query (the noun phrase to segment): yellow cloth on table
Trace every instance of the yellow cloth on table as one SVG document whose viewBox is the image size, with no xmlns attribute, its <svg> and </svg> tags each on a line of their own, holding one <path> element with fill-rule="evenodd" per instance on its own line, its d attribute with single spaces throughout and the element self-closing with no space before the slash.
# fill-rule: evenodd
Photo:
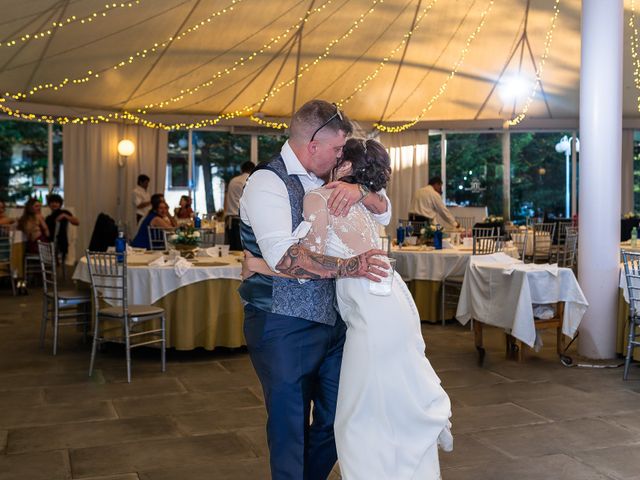
<svg viewBox="0 0 640 480">
<path fill-rule="evenodd" d="M 161 298 L 152 305 L 165 309 L 167 348 L 173 347 L 179 350 L 192 350 L 199 347 L 211 350 L 217 347 L 237 348 L 246 345 L 243 332 L 244 309 L 237 290 L 240 284 L 240 280 L 224 279 L 212 279 L 191 284 L 180 288 Z M 108 336 L 118 336 L 119 322 L 101 319 L 101 331 L 116 328 Z M 144 330 L 160 328 L 160 320 L 154 320 L 145 324 Z"/>
<path fill-rule="evenodd" d="M 237 290 L 240 284 L 240 280 L 222 279 L 215 279 L 195 283 L 179 288 L 160 299 L 153 304 L 165 309 L 167 321 L 167 346 L 173 347 L 179 350 L 191 350 L 198 347 L 203 347 L 208 350 L 213 350 L 216 346 L 231 347 L 239 347 L 246 344 L 243 332 L 243 322 L 244 312 L 242 303 Z"/>
<path fill-rule="evenodd" d="M 11 261 L 12 269 L 17 272 L 17 278 L 24 278 L 24 256 L 26 248 L 26 242 L 19 242 L 12 245 L 11 257 Z"/>
<path fill-rule="evenodd" d="M 433 323 L 437 323 L 441 321 L 441 282 L 428 280 L 413 280 L 406 283 L 412 295 L 417 307 L 421 321 Z M 449 319 L 454 317 L 456 309 L 452 306 L 447 308 L 445 318 Z"/>
<path fill-rule="evenodd" d="M 629 304 L 627 304 L 624 298 L 623 290 L 619 288 L 618 303 L 617 328 L 616 343 L 616 352 L 626 358 L 629 332 Z M 633 359 L 640 362 L 640 348 L 636 348 L 634 351 Z M 638 335 L 635 339 L 638 340 Z"/>
</svg>

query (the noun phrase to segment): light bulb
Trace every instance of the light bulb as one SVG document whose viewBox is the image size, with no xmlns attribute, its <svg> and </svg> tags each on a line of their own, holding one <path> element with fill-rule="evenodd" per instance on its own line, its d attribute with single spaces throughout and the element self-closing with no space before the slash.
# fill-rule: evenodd
<svg viewBox="0 0 640 480">
<path fill-rule="evenodd" d="M 132 141 L 127 139 L 122 139 L 118 144 L 118 153 L 122 156 L 127 157 L 133 154 L 135 150 L 135 146 L 133 142 Z"/>
</svg>

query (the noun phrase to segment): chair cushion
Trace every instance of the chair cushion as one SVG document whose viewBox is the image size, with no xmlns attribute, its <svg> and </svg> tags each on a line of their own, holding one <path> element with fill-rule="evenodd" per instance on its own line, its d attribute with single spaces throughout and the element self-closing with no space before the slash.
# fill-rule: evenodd
<svg viewBox="0 0 640 480">
<path fill-rule="evenodd" d="M 130 317 L 139 317 L 144 316 L 159 315 L 164 313 L 164 309 L 155 306 L 149 305 L 128 305 L 128 312 Z M 109 307 L 100 309 L 98 313 L 100 315 L 114 317 L 122 317 L 122 307 L 117 306 L 113 307 Z"/>
</svg>

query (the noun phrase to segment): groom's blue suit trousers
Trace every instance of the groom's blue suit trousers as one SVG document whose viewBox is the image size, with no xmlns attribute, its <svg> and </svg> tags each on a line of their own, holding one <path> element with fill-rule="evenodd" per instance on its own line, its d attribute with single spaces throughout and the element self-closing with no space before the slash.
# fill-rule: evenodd
<svg viewBox="0 0 640 480">
<path fill-rule="evenodd" d="M 298 318 L 271 313 L 257 309 L 251 305 L 245 305 L 244 331 L 251 359 L 262 386 L 268 415 L 267 428 L 272 480 L 326 480 L 337 459 L 333 427 L 336 405 L 341 361 L 346 329 L 345 323 L 338 319 L 335 327 Z M 313 423 L 309 422 L 312 401 L 313 405 Z"/>
</svg>

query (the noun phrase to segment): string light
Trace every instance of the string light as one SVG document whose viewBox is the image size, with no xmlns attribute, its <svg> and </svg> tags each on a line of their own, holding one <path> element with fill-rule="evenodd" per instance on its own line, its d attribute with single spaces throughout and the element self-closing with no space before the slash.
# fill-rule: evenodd
<svg viewBox="0 0 640 480">
<path fill-rule="evenodd" d="M 637 26 L 635 20 L 635 0 L 631 0 L 631 16 L 629 20 L 629 26 L 631 30 L 631 53 L 633 69 L 634 82 L 636 90 L 640 91 L 640 59 L 638 58 L 639 46 L 639 38 Z M 639 112 L 640 110 L 640 94 L 637 98 L 637 106 Z"/>
<path fill-rule="evenodd" d="M 281 130 L 288 129 L 288 124 L 284 122 L 270 121 L 264 120 L 261 118 L 252 115 L 248 118 L 252 121 L 264 127 Z"/>
<path fill-rule="evenodd" d="M 2 42 L 0 40 L 0 47 L 12 47 L 34 40 L 42 39 L 51 35 L 57 30 L 69 25 L 78 23 L 83 24 L 89 24 L 99 19 L 107 16 L 109 12 L 119 8 L 126 8 L 139 5 L 141 0 L 134 0 L 134 1 L 106 4 L 103 9 L 91 13 L 85 16 L 80 17 L 72 15 L 63 20 L 55 21 L 45 30 L 39 32 L 22 34 L 16 38 Z"/>
<path fill-rule="evenodd" d="M 462 65 L 475 39 L 481 31 L 486 22 L 486 19 L 493 7 L 495 0 L 490 0 L 489 4 L 481 14 L 481 20 L 472 33 L 468 37 L 456 63 L 439 88 L 436 94 L 433 95 L 425 107 L 423 107 L 419 115 L 412 121 L 401 125 L 393 126 L 388 126 L 375 122 L 374 127 L 380 131 L 391 133 L 399 133 L 412 127 L 419 122 L 432 107 L 435 103 L 446 91 L 450 80 L 455 76 Z"/>
<path fill-rule="evenodd" d="M 536 94 L 539 89 L 541 84 L 544 67 L 549 54 L 553 38 L 553 34 L 557 24 L 557 20 L 559 13 L 559 6 L 560 0 L 555 0 L 553 14 L 550 21 L 550 26 L 546 34 L 544 50 L 540 60 L 539 66 L 536 71 L 536 77 L 534 81 L 534 85 L 520 113 L 512 119 L 504 123 L 509 126 L 514 126 L 520 123 L 526 116 Z"/>
<path fill-rule="evenodd" d="M 256 108 L 263 104 L 267 99 L 272 98 L 285 88 L 289 87 L 295 84 L 296 80 L 302 78 L 306 72 L 319 63 L 328 56 L 336 45 L 347 38 L 360 27 L 360 26 L 373 11 L 378 3 L 383 3 L 383 0 L 374 0 L 372 6 L 364 13 L 359 16 L 345 33 L 336 39 L 331 40 L 324 49 L 324 52 L 319 55 L 310 63 L 305 63 L 295 76 L 288 81 L 283 81 L 266 93 L 256 102 L 250 105 L 245 106 L 232 112 L 221 114 L 214 118 L 200 119 L 195 123 L 187 125 L 183 124 L 163 125 L 161 128 L 167 127 L 171 130 L 176 129 L 189 128 L 200 128 L 204 126 L 214 126 L 222 120 L 240 117 L 246 117 L 251 118 L 251 115 Z M 141 121 L 145 120 L 127 112 L 128 115 Z M 199 125 L 196 127 L 191 125 Z"/>
<path fill-rule="evenodd" d="M 53 82 L 38 84 L 26 92 L 5 93 L 4 96 L 15 100 L 22 100 L 39 92 L 45 90 L 50 90 L 59 91 L 69 85 L 76 85 L 83 84 L 100 77 L 100 75 L 108 71 L 120 69 L 153 54 L 157 53 L 172 42 L 181 40 L 188 35 L 194 33 L 217 17 L 219 17 L 234 10 L 236 5 L 244 0 L 232 0 L 230 4 L 220 10 L 214 12 L 204 19 L 192 25 L 175 37 L 171 36 L 161 43 L 156 43 L 144 49 L 137 51 L 128 57 L 108 67 L 99 70 L 89 69 L 85 75 L 72 79 L 68 77 L 57 83 Z"/>
<path fill-rule="evenodd" d="M 182 89 L 178 95 L 157 102 L 146 104 L 142 109 L 137 109 L 138 113 L 147 113 L 147 110 L 153 108 L 164 108 L 170 104 L 179 102 L 184 99 L 187 95 L 192 95 L 201 89 L 213 86 L 215 81 L 222 77 L 233 73 L 270 49 L 281 41 L 286 39 L 292 31 L 297 31 L 303 24 L 307 22 L 309 17 L 326 9 L 334 0 L 327 0 L 324 4 L 308 11 L 300 18 L 298 22 L 290 26 L 282 33 L 273 37 L 257 50 L 253 52 L 247 57 L 241 57 L 234 61 L 233 65 L 217 72 L 209 78 L 210 79 L 195 86 Z"/>
<path fill-rule="evenodd" d="M 406 43 L 413 34 L 419 27 L 422 20 L 426 17 L 438 0 L 432 0 L 432 2 L 420 12 L 412 29 L 411 29 L 403 35 L 403 39 L 380 63 L 378 69 L 372 74 L 367 76 L 347 99 L 342 99 L 336 103 L 341 107 L 346 103 L 358 92 L 366 88 L 366 84 L 375 77 L 388 61 L 390 61 L 395 55 Z M 251 121 L 270 128 L 279 129 L 284 129 L 288 128 L 287 123 L 265 121 L 253 115 L 249 117 Z"/>
<path fill-rule="evenodd" d="M 392 50 L 383 59 L 372 73 L 368 75 L 357 85 L 349 96 L 338 101 L 337 104 L 342 107 L 343 105 L 347 103 L 358 93 L 363 91 L 373 79 L 375 79 L 385 66 L 404 46 L 410 39 L 413 34 L 419 27 L 422 20 L 426 17 L 438 0 L 434 0 L 424 9 L 423 9 L 413 28 L 404 34 L 402 41 Z"/>
</svg>

